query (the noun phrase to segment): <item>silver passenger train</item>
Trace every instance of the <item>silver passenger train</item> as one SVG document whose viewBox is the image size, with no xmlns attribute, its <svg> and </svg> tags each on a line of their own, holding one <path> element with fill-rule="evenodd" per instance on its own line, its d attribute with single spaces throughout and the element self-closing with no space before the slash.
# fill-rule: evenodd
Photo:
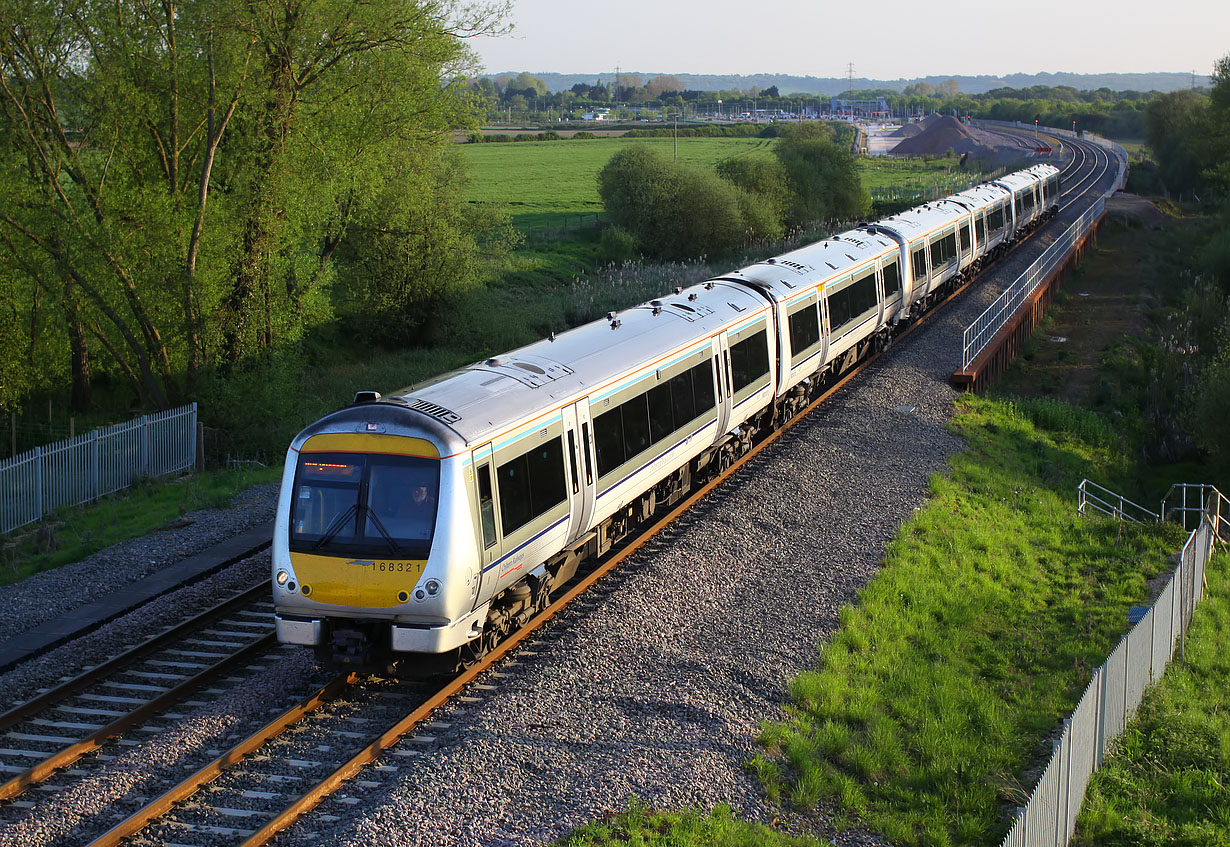
<svg viewBox="0 0 1230 847">
<path fill-rule="evenodd" d="M 1042 164 L 737 270 L 394 394 L 360 391 L 352 404 L 310 425 L 290 444 L 281 488 L 271 564 L 278 640 L 315 647 L 326 663 L 365 669 L 438 670 L 470 663 L 549 602 L 550 593 L 573 577 L 581 561 L 604 553 L 657 510 L 681 500 L 699 481 L 727 468 L 768 430 L 799 413 L 821 389 L 869 352 L 886 346 L 896 328 L 912 319 L 1058 209 L 1058 169 Z"/>
</svg>

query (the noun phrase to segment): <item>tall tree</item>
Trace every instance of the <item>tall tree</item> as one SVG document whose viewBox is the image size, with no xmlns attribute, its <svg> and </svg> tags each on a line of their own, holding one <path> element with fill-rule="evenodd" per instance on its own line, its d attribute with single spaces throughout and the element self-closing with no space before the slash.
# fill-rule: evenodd
<svg viewBox="0 0 1230 847">
<path fill-rule="evenodd" d="M 7 250 L 15 273 L 27 275 L 47 297 L 57 296 L 74 362 L 100 347 L 146 405 L 164 405 L 184 388 L 181 378 L 211 364 L 236 363 L 294 339 L 328 314 L 327 293 L 335 252 L 356 212 L 398 173 L 387 166 L 419 148 L 432 158 L 451 128 L 465 122 L 467 101 L 461 81 L 471 62 L 463 39 L 498 28 L 505 7 L 456 5 L 450 0 L 205 0 L 116 3 L 112 0 L 10 0 L 0 12 L 0 109 L 16 164 L 0 174 L 0 250 Z"/>
</svg>

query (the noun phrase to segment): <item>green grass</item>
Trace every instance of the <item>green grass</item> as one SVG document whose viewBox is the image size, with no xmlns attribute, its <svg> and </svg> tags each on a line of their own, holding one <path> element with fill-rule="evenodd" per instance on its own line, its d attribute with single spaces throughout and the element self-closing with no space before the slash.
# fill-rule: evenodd
<svg viewBox="0 0 1230 847">
<path fill-rule="evenodd" d="M 794 680 L 789 720 L 762 728 L 766 753 L 752 762 L 772 796 L 783 796 L 799 810 L 830 803 L 901 845 L 991 844 L 1003 837 L 1013 808 L 1024 801 L 1049 750 L 1048 738 L 1125 629 L 1127 607 L 1148 600 L 1146 581 L 1167 567 L 1166 555 L 1182 546 L 1181 530 L 1173 526 L 1138 527 L 1076 517 L 1073 490 L 1083 475 L 1112 480 L 1125 464 L 1112 432 L 1092 414 L 1060 403 L 1025 401 L 1015 403 L 973 398 L 964 400 L 954 429 L 969 441 L 969 450 L 954 458 L 952 474 L 933 478 L 930 503 L 905 524 L 888 550 L 883 571 L 841 615 L 841 632 L 822 648 L 818 668 Z"/>
<path fill-rule="evenodd" d="M 821 847 L 830 843 L 806 836 L 796 836 L 761 825 L 736 820 L 728 807 L 718 806 L 708 816 L 692 809 L 681 812 L 665 812 L 648 809 L 635 801 L 627 811 L 582 827 L 569 836 L 556 842 L 556 847 L 787 847 Z"/>
<path fill-rule="evenodd" d="M 466 144 L 460 148 L 471 166 L 472 184 L 467 200 L 506 204 L 515 224 L 523 230 L 541 227 L 579 226 L 581 215 L 591 216 L 602 211 L 596 180 L 598 172 L 617 151 L 631 144 L 651 146 L 667 158 L 673 156 L 674 140 L 670 138 L 633 139 L 601 138 L 569 141 Z M 769 155 L 774 141 L 769 139 L 736 138 L 682 138 L 678 140 L 679 161 L 710 167 L 726 158 L 750 155 Z"/>
<path fill-rule="evenodd" d="M 525 232 L 543 228 L 581 229 L 594 224 L 594 217 L 603 211 L 596 180 L 599 171 L 619 149 L 631 144 L 652 146 L 667 158 L 673 155 L 674 142 L 672 138 L 628 139 L 616 137 L 574 141 L 487 143 L 459 145 L 471 167 L 472 183 L 467 200 L 506 204 L 516 226 Z M 859 162 L 865 186 L 874 191 L 896 187 L 905 190 L 925 189 L 940 186 L 947 188 L 977 178 L 977 171 L 959 169 L 955 158 L 899 160 L 861 158 Z M 735 138 L 681 138 L 678 142 L 678 160 L 707 167 L 734 156 L 770 156 L 775 139 Z"/>
<path fill-rule="evenodd" d="M 1072 844 L 1087 847 L 1178 845 L 1182 847 L 1230 846 L 1230 685 L 1230 653 L 1225 649 L 1230 632 L 1230 558 L 1223 552 L 1213 557 L 1206 571 L 1208 588 L 1205 599 L 1196 609 L 1186 643 L 1186 666 L 1173 660 L 1159 684 L 1148 690 L 1137 714 L 1090 783 Z"/>
<path fill-rule="evenodd" d="M 87 506 L 63 510 L 38 525 L 8 537 L 0 551 L 0 585 L 13 583 L 36 573 L 80 560 L 115 543 L 156 531 L 187 512 L 226 506 L 235 495 L 253 485 L 280 479 L 281 466 L 237 471 L 214 471 L 186 476 L 170 482 L 148 481 Z"/>
</svg>

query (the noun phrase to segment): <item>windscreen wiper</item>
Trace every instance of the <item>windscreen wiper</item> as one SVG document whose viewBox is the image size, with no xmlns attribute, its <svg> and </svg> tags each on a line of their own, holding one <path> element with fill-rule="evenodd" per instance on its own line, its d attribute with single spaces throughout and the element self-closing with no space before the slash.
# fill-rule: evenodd
<svg viewBox="0 0 1230 847">
<path fill-rule="evenodd" d="M 368 518 L 387 542 L 391 553 L 397 553 L 400 548 L 392 537 L 390 533 L 388 533 L 379 520 L 374 510 L 369 507 L 363 507 L 366 513 Z"/>
<path fill-rule="evenodd" d="M 344 526 L 347 520 L 357 512 L 357 504 L 351 504 L 348 509 L 336 518 L 330 525 L 320 539 L 314 543 L 312 549 L 319 549 L 332 540 Z"/>
</svg>

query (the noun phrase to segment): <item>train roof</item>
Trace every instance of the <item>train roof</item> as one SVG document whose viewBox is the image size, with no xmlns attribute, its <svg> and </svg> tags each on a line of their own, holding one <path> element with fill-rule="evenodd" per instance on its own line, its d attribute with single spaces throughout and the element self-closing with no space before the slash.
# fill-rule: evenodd
<svg viewBox="0 0 1230 847">
<path fill-rule="evenodd" d="M 730 285 L 705 283 L 644 303 L 518 349 L 473 364 L 383 398 L 380 402 L 402 404 L 444 423 L 472 446 L 603 388 L 682 349 L 698 345 L 718 332 L 769 311 L 768 301 L 753 292 Z"/>
<path fill-rule="evenodd" d="M 972 210 L 979 210 L 996 202 L 1006 200 L 1010 195 L 1009 190 L 1004 187 L 990 183 L 984 183 L 970 189 L 951 195 L 945 199 L 962 204 Z"/>
<path fill-rule="evenodd" d="M 873 227 L 895 233 L 907 243 L 956 222 L 967 214 L 966 210 L 957 205 L 940 200 L 910 209 L 893 216 L 876 221 Z"/>
<path fill-rule="evenodd" d="M 805 289 L 815 288 L 840 279 L 854 269 L 898 249 L 898 245 L 887 236 L 862 230 L 850 230 L 816 243 L 758 262 L 722 276 L 722 278 L 754 285 L 776 301 L 789 300 Z"/>
<path fill-rule="evenodd" d="M 1048 164 L 1038 164 L 1027 170 L 1032 172 L 1043 178 L 1046 178 L 1060 173 L 1060 169 L 1055 166 Z"/>
<path fill-rule="evenodd" d="M 995 181 L 995 184 L 1000 185 L 1011 190 L 1014 194 L 1033 186 L 1046 177 L 1030 170 L 1025 170 L 1006 175 Z"/>
</svg>

